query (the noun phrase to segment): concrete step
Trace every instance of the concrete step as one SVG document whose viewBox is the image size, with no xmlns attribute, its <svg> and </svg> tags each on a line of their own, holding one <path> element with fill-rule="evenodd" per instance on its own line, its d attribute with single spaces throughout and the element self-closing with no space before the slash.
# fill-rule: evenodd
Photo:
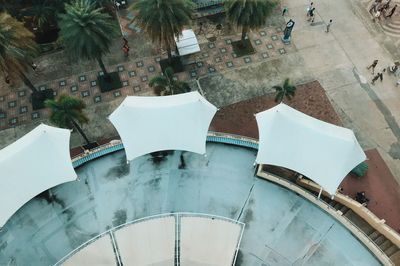
<svg viewBox="0 0 400 266">
<path fill-rule="evenodd" d="M 343 205 L 337 202 L 335 202 L 335 205 L 334 203 L 333 208 L 337 209 L 335 210 L 340 210 L 341 207 L 345 205 Z"/>
<path fill-rule="evenodd" d="M 379 246 L 384 243 L 387 239 L 385 236 L 381 235 L 375 239 L 374 242 Z"/>
<path fill-rule="evenodd" d="M 398 251 L 394 253 L 394 254 L 389 257 L 394 264 L 395 265 L 400 265 L 400 250 L 398 250 Z"/>
<path fill-rule="evenodd" d="M 347 206 L 343 205 L 342 206 L 340 209 L 340 211 L 344 214 L 346 214 L 349 209 Z"/>
<path fill-rule="evenodd" d="M 400 250 L 396 245 L 392 244 L 390 247 L 385 250 L 384 251 L 385 254 L 389 257 L 391 256 Z"/>
<path fill-rule="evenodd" d="M 369 238 L 374 241 L 376 239 L 381 235 L 378 231 L 376 231 L 372 232 L 370 235 L 369 233 Z"/>
<path fill-rule="evenodd" d="M 386 239 L 380 246 L 379 244 L 379 248 L 383 251 L 384 251 L 393 245 L 393 243 L 388 239 Z"/>
</svg>

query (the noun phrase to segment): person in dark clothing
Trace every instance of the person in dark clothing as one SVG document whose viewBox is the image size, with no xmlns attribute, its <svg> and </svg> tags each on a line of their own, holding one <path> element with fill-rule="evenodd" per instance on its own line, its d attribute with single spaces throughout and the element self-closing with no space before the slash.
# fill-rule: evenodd
<svg viewBox="0 0 400 266">
<path fill-rule="evenodd" d="M 384 16 L 387 18 L 391 18 L 395 12 L 397 7 L 397 3 L 390 11 L 388 14 L 389 15 Z"/>
<path fill-rule="evenodd" d="M 365 206 L 367 206 L 367 205 L 369 201 L 369 200 L 366 196 L 364 191 L 360 191 L 362 192 L 357 192 L 356 195 L 355 200 Z"/>
<path fill-rule="evenodd" d="M 371 83 L 374 84 L 376 80 L 380 79 L 381 83 L 383 80 L 383 73 L 379 72 L 373 77 L 373 78 Z"/>
<path fill-rule="evenodd" d="M 309 12 L 309 17 L 308 21 L 312 21 L 310 22 L 313 23 L 315 18 L 315 8 L 312 8 Z"/>
<path fill-rule="evenodd" d="M 371 69 L 372 67 L 372 74 L 374 74 L 374 70 L 378 62 L 377 58 L 376 61 L 375 59 L 371 65 L 367 67 L 367 69 Z"/>
</svg>

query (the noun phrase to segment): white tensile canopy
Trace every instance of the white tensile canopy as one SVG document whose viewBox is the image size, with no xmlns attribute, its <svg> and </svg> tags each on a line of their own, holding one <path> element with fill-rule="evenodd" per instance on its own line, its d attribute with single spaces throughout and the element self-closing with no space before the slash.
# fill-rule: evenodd
<svg viewBox="0 0 400 266">
<path fill-rule="evenodd" d="M 13 214 L 28 201 L 45 190 L 65 182 L 76 180 L 77 176 L 72 165 L 69 148 L 70 130 L 53 127 L 42 124 L 15 142 L 0 151 L 0 227 L 2 227 Z"/>
<path fill-rule="evenodd" d="M 295 171 L 308 177 L 320 185 L 324 190 L 333 195 L 345 176 L 356 166 L 365 160 L 366 156 L 356 139 L 353 132 L 348 129 L 324 122 L 304 114 L 282 103 L 273 108 L 256 114 L 256 117 L 259 130 L 259 148 L 256 160 L 257 163 L 274 165 L 284 167 Z"/>
<path fill-rule="evenodd" d="M 126 152 L 127 160 L 132 160 L 135 158 L 152 152 L 166 150 L 181 150 L 204 154 L 208 129 L 212 119 L 218 109 L 210 103 L 196 91 L 187 93 L 169 96 L 146 97 L 134 96 L 128 96 L 115 111 L 111 114 L 109 118 L 117 130 L 122 140 Z"/>
<path fill-rule="evenodd" d="M 182 56 L 191 54 L 196 53 L 200 51 L 200 48 L 195 33 L 190 29 L 186 29 L 188 30 L 183 30 L 179 36 L 174 38 L 176 39 L 175 40 L 179 55 Z"/>
</svg>

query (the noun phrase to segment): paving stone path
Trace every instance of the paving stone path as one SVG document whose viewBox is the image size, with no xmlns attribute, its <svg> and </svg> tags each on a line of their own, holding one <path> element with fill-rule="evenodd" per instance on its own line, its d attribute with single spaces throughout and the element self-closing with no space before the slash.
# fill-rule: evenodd
<svg viewBox="0 0 400 266">
<path fill-rule="evenodd" d="M 284 45 L 281 40 L 282 28 L 268 27 L 248 34 L 257 53 L 248 56 L 238 57 L 233 53 L 231 42 L 240 39 L 240 35 L 221 36 L 214 42 L 207 41 L 200 44 L 201 52 L 196 54 L 194 63 L 185 67 L 185 71 L 177 74 L 177 79 L 188 81 L 207 75 L 211 75 L 246 65 L 260 62 L 281 56 L 296 50 L 293 44 Z M 161 73 L 159 63 L 161 56 L 141 58 L 132 58 L 124 64 L 108 66 L 108 71 L 118 71 L 123 84 L 123 88 L 102 94 L 97 83 L 97 75 L 103 75 L 101 71 L 94 71 L 71 76 L 60 79 L 35 84 L 39 90 L 51 88 L 56 96 L 62 94 L 68 94 L 83 99 L 87 105 L 93 105 L 129 95 L 148 95 L 152 93 L 148 85 L 149 79 Z M 17 89 L 3 88 L 0 93 L 0 130 L 32 122 L 49 116 L 49 111 L 45 109 L 33 111 L 29 102 L 30 90 L 24 86 Z"/>
</svg>

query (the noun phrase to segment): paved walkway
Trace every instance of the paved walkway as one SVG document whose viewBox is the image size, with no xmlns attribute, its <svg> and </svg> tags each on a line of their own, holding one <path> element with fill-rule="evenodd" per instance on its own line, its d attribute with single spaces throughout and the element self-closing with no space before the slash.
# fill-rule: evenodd
<svg viewBox="0 0 400 266">
<path fill-rule="evenodd" d="M 128 95 L 153 94 L 148 85 L 149 80 L 153 77 L 160 74 L 161 70 L 159 64 L 160 59 L 166 56 L 159 56 L 140 58 L 130 58 L 126 63 L 108 66 L 108 71 L 118 71 L 124 87 L 107 93 L 100 93 L 97 81 L 97 75 L 102 75 L 102 71 L 83 72 L 77 75 L 68 76 L 60 79 L 44 81 L 36 84 L 39 90 L 50 88 L 54 90 L 55 95 L 64 94 L 69 94 L 82 99 L 89 105 L 94 105 L 104 102 L 109 102 L 119 97 Z M 282 28 L 267 27 L 249 35 L 257 52 L 251 55 L 238 58 L 232 50 L 231 41 L 240 39 L 240 35 L 220 36 L 214 43 L 202 37 L 200 45 L 201 52 L 196 55 L 196 63 L 186 67 L 184 72 L 176 75 L 181 80 L 192 80 L 204 76 L 223 72 L 230 69 L 267 60 L 291 52 L 295 49 L 293 45 L 284 45 L 280 40 Z M 5 129 L 49 117 L 48 110 L 32 111 L 29 101 L 30 91 L 24 87 L 13 89 L 4 84 L 0 96 L 0 129 Z M 118 49 L 117 53 L 122 53 Z"/>
<path fill-rule="evenodd" d="M 370 82 L 373 75 L 365 68 L 375 59 L 379 59 L 377 72 L 391 64 L 394 60 L 393 56 L 386 50 L 381 38 L 375 34 L 374 25 L 367 10 L 367 5 L 359 1 L 339 0 L 332 1 L 328 0 L 316 1 L 315 5 L 317 13 L 315 22 L 312 26 L 306 20 L 305 12 L 308 1 L 302 0 L 288 0 L 283 3 L 289 7 L 289 17 L 293 18 L 296 22 L 295 28 L 293 32 L 293 39 L 299 52 L 303 57 L 306 69 L 310 70 L 316 78 L 326 90 L 329 98 L 340 114 L 345 126 L 354 129 L 361 140 L 365 149 L 372 148 L 377 148 L 395 176 L 398 182 L 400 181 L 400 165 L 398 161 L 400 157 L 400 132 L 399 128 L 400 110 L 398 103 L 400 96 L 400 92 L 395 85 L 395 78 L 385 75 L 382 83 L 378 82 L 372 86 Z M 325 33 L 325 23 L 332 18 L 334 22 L 329 33 Z"/>
</svg>

